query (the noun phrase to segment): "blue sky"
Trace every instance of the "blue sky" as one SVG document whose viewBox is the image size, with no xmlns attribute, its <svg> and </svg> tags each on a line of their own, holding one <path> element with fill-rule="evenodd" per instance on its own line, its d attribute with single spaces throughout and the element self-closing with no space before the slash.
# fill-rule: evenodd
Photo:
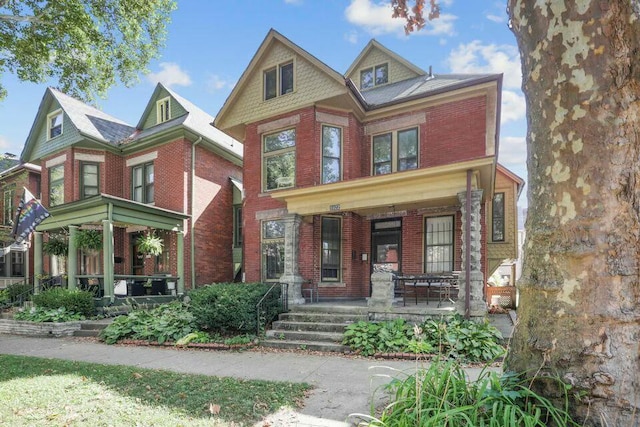
<svg viewBox="0 0 640 427">
<path fill-rule="evenodd" d="M 111 89 L 107 99 L 98 100 L 98 108 L 133 125 L 137 123 L 157 81 L 162 82 L 213 116 L 217 113 L 269 30 L 273 28 L 340 73 L 344 73 L 370 39 L 374 38 L 388 48 L 425 70 L 432 66 L 434 73 L 504 73 L 500 148 L 499 161 L 526 180 L 525 103 L 521 88 L 520 60 L 514 36 L 507 27 L 506 2 L 487 0 L 440 0 L 442 16 L 417 33 L 406 37 L 401 20 L 391 18 L 390 1 L 366 0 L 265 0 L 255 1 L 225 0 L 180 0 L 169 27 L 166 44 L 159 59 L 150 64 L 150 74 L 140 76 L 139 84 L 129 88 L 118 86 Z M 10 93 L 0 104 L 0 152 L 20 154 L 46 87 L 56 83 L 35 84 L 19 82 L 14 76 L 4 74 L 3 83 Z M 518 204 L 527 205 L 524 192 Z"/>
</svg>

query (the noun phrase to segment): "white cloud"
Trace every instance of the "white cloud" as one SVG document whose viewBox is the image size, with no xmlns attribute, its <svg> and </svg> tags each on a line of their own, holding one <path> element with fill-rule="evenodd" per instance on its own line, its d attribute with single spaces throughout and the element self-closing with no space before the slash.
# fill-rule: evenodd
<svg viewBox="0 0 640 427">
<path fill-rule="evenodd" d="M 0 149 L 3 153 L 7 148 L 13 147 L 12 146 L 11 142 L 5 137 L 6 136 L 0 135 Z M 13 153 L 17 155 L 21 154 L 19 152 L 17 152 L 19 153 Z"/>
<path fill-rule="evenodd" d="M 147 76 L 150 82 L 155 83 L 159 82 L 169 87 L 176 86 L 190 86 L 192 83 L 191 79 L 188 73 L 182 69 L 177 63 L 164 62 L 159 64 L 162 71 L 155 73 L 151 73 Z"/>
<path fill-rule="evenodd" d="M 486 19 L 496 23 L 505 23 L 506 21 L 506 16 L 500 16 L 489 13 L 489 14 L 486 15 Z"/>
<path fill-rule="evenodd" d="M 500 139 L 499 155 L 498 159 L 501 164 L 508 166 L 524 166 L 526 162 L 526 156 L 527 150 L 525 137 L 504 137 Z"/>
<path fill-rule="evenodd" d="M 393 33 L 404 34 L 404 20 L 399 18 L 392 18 L 392 12 L 391 3 L 386 0 L 381 1 L 377 0 L 351 0 L 351 2 L 345 11 L 345 16 L 349 22 L 364 29 L 371 34 L 378 35 L 389 33 Z M 413 34 L 434 35 L 450 35 L 454 34 L 453 23 L 457 18 L 453 15 L 442 13 L 439 18 L 427 22 L 425 28 Z"/>
<path fill-rule="evenodd" d="M 206 82 L 206 86 L 209 93 L 211 93 L 225 89 L 229 88 L 230 90 L 235 85 L 235 81 L 226 80 L 217 75 L 213 74 L 208 77 Z"/>
<path fill-rule="evenodd" d="M 358 35 L 357 31 L 352 30 L 344 35 L 344 39 L 349 43 L 353 44 L 357 44 L 358 42 Z"/>
<path fill-rule="evenodd" d="M 526 104 L 524 96 L 519 92 L 508 90 L 502 90 L 501 122 L 503 124 L 512 121 L 517 121 L 524 118 L 526 114 Z"/>
<path fill-rule="evenodd" d="M 291 4 L 295 5 L 302 4 L 302 1 L 304 0 L 285 0 L 283 1 L 287 4 Z"/>
<path fill-rule="evenodd" d="M 520 89 L 522 79 L 520 57 L 516 46 L 510 45 L 483 44 L 478 39 L 468 44 L 461 44 L 449 54 L 447 61 L 452 72 L 457 73 L 504 73 L 503 82 L 504 87 L 514 89 Z"/>
</svg>

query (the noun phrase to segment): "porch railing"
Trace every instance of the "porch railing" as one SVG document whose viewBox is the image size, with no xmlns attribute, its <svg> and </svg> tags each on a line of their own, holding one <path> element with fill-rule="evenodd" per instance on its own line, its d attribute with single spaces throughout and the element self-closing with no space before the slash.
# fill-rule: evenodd
<svg viewBox="0 0 640 427">
<path fill-rule="evenodd" d="M 272 285 L 267 291 L 256 305 L 256 335 L 260 335 L 261 331 L 266 327 L 266 323 L 275 317 L 279 313 L 274 313 L 269 307 L 265 307 L 270 298 L 279 298 L 279 304 L 281 312 L 285 312 L 288 311 L 288 284 L 277 282 Z"/>
<path fill-rule="evenodd" d="M 152 296 L 165 295 L 176 295 L 177 284 L 178 280 L 178 276 L 154 275 L 114 275 L 114 296 L 119 297 Z M 76 275 L 77 288 L 93 293 L 94 297 L 99 298 L 104 297 L 104 276 L 100 275 Z"/>
</svg>

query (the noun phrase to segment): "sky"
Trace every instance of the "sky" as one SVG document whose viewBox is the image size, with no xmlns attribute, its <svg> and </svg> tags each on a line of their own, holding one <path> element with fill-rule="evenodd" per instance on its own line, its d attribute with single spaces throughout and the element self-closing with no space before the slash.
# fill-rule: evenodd
<svg viewBox="0 0 640 427">
<path fill-rule="evenodd" d="M 428 22 L 425 28 L 408 36 L 404 32 L 402 19 L 391 19 L 390 1 L 370 0 L 262 0 L 258 1 L 222 0 L 178 0 L 178 8 L 172 15 L 165 46 L 160 53 L 160 57 L 149 65 L 149 74 L 141 74 L 138 84 L 128 88 L 120 85 L 111 88 L 106 99 L 97 100 L 97 107 L 135 127 L 157 82 L 161 82 L 211 115 L 216 115 L 267 34 L 273 28 L 339 73 L 344 74 L 361 51 L 372 38 L 422 69 L 428 70 L 431 65 L 434 73 L 504 73 L 503 82 L 499 162 L 526 181 L 526 135 L 525 102 L 521 89 L 520 60 L 515 38 L 507 26 L 506 2 L 489 0 L 440 0 L 441 14 L 438 19 Z M 2 78 L 8 93 L 7 99 L 0 101 L 0 153 L 7 152 L 20 155 L 47 86 L 57 86 L 54 81 L 38 84 L 20 82 L 15 76 L 5 74 Z M 518 204 L 526 207 L 526 197 L 523 191 Z"/>
</svg>

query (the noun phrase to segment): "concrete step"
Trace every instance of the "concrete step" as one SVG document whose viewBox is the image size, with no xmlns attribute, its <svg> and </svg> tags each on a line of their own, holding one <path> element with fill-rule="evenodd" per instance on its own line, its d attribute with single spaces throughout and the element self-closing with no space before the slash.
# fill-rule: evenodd
<svg viewBox="0 0 640 427">
<path fill-rule="evenodd" d="M 301 341 L 305 341 L 323 343 L 341 343 L 344 334 L 333 332 L 303 331 L 275 330 L 266 331 L 265 335 L 270 338 L 281 340 Z"/>
<path fill-rule="evenodd" d="M 265 339 L 260 342 L 260 345 L 271 348 L 304 350 L 328 352 L 348 353 L 351 352 L 349 347 L 337 343 L 309 341 L 303 340 L 289 340 Z"/>
<path fill-rule="evenodd" d="M 73 336 L 80 337 L 97 337 L 103 329 L 107 327 L 113 320 L 112 318 L 108 318 L 95 321 L 85 321 L 81 323 L 81 329 L 74 332 Z"/>
<path fill-rule="evenodd" d="M 275 330 L 302 331 L 309 331 L 330 332 L 343 333 L 345 329 L 350 323 L 332 323 L 310 322 L 296 322 L 279 320 L 281 321 L 274 321 L 271 327 Z"/>
<path fill-rule="evenodd" d="M 319 303 L 317 304 L 302 304 L 291 307 L 291 311 L 296 313 L 301 312 L 325 313 L 338 314 L 354 314 L 367 316 L 368 312 L 368 307 L 365 306 L 335 305 Z"/>
<path fill-rule="evenodd" d="M 368 314 L 340 313 L 314 312 L 313 311 L 305 312 L 296 311 L 280 314 L 279 319 L 282 321 L 299 322 L 322 323 L 338 323 L 342 324 L 347 323 L 354 323 L 359 321 L 368 319 Z"/>
</svg>

